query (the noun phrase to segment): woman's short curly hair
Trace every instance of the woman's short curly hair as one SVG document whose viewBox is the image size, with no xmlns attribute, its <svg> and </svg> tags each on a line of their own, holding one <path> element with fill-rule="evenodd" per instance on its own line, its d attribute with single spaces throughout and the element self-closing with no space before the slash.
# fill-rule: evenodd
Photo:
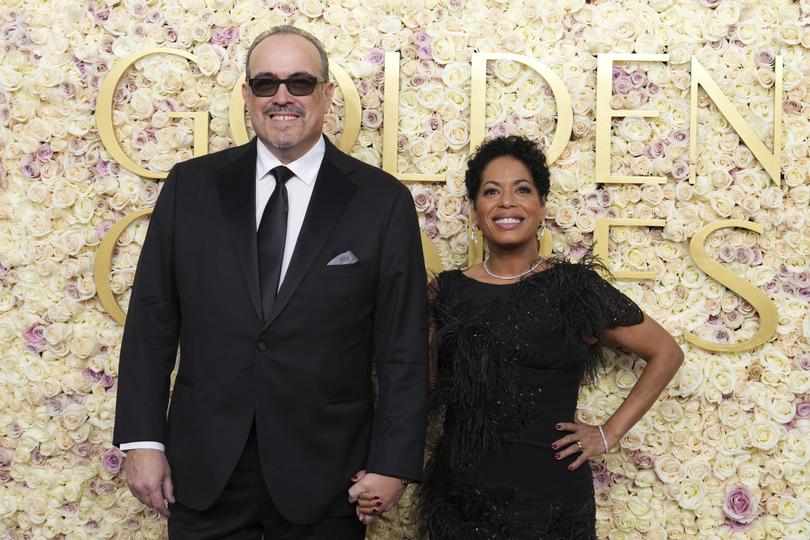
<svg viewBox="0 0 810 540">
<path fill-rule="evenodd" d="M 539 194 L 541 201 L 545 201 L 550 189 L 550 173 L 543 154 L 537 145 L 526 137 L 514 135 L 493 138 L 484 142 L 469 159 L 465 176 L 465 183 L 470 200 L 474 203 L 481 185 L 481 176 L 484 169 L 490 162 L 499 157 L 508 156 L 515 158 L 524 164 L 531 174 L 531 178 Z"/>
</svg>

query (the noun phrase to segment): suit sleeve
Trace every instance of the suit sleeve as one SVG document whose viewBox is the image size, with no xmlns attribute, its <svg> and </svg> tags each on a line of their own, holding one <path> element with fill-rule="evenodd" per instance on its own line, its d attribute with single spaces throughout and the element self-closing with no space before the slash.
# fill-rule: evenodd
<svg viewBox="0 0 810 540">
<path fill-rule="evenodd" d="M 166 417 L 169 395 L 170 375 L 176 360 L 180 319 L 180 313 L 174 269 L 174 215 L 177 174 L 174 167 L 165 182 L 153 211 L 138 263 L 131 294 L 121 347 L 113 443 L 117 445 L 138 441 L 153 441 L 165 444 Z"/>
<path fill-rule="evenodd" d="M 366 469 L 371 472 L 415 480 L 422 478 L 428 388 L 428 356 L 426 278 L 418 222 L 411 196 L 405 186 L 400 185 L 391 209 L 380 249 L 379 280 L 377 284 L 374 317 L 374 352 L 379 388 L 379 396 Z"/>
</svg>

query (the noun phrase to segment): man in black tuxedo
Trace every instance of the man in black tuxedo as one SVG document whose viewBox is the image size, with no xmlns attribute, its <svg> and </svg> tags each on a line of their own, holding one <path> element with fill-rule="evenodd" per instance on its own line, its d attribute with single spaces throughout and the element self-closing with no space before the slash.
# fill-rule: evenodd
<svg viewBox="0 0 810 540">
<path fill-rule="evenodd" d="M 323 121 L 334 91 L 323 46 L 314 37 L 293 27 L 275 27 L 258 38 L 249 50 L 243 95 L 257 139 L 245 145 L 177 164 L 168 176 L 154 210 L 141 255 L 132 292 L 121 351 L 114 442 L 127 452 L 126 479 L 136 497 L 169 518 L 170 538 L 362 539 L 367 519 L 350 504 L 346 490 L 359 478 L 352 492 L 377 497 L 380 513 L 397 502 L 407 482 L 421 478 L 427 394 L 427 336 L 425 277 L 417 219 L 409 191 L 388 174 L 339 152 L 322 134 Z M 180 344 L 180 360 L 174 388 L 169 402 L 170 377 Z M 376 408 L 372 400 L 372 359 L 379 384 Z"/>
</svg>

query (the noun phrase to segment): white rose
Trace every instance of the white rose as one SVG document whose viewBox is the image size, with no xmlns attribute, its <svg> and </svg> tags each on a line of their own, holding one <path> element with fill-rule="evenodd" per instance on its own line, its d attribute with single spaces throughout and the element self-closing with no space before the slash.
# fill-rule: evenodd
<svg viewBox="0 0 810 540">
<path fill-rule="evenodd" d="M 773 449 L 779 441 L 784 429 L 773 422 L 766 420 L 752 422 L 748 427 L 748 433 L 749 443 L 754 447 L 766 451 Z"/>
<path fill-rule="evenodd" d="M 704 481 L 709 476 L 712 471 L 711 465 L 708 459 L 702 456 L 698 456 L 691 459 L 684 463 L 684 470 L 688 478 L 699 481 Z"/>
<path fill-rule="evenodd" d="M 670 484 L 679 481 L 682 475 L 682 465 L 680 461 L 673 457 L 668 455 L 663 455 L 658 457 L 655 463 L 654 469 L 659 479 L 666 484 Z"/>
<path fill-rule="evenodd" d="M 742 434 L 738 431 L 732 431 L 724 434 L 716 447 L 717 451 L 723 454 L 731 456 L 741 453 L 744 443 Z"/>
<path fill-rule="evenodd" d="M 736 472 L 737 466 L 737 461 L 733 456 L 720 453 L 715 456 L 712 468 L 714 475 L 722 479 L 728 479 Z"/>
<path fill-rule="evenodd" d="M 7 92 L 13 92 L 21 88 L 23 79 L 20 73 L 14 68 L 8 65 L 0 65 L 0 90 Z"/>
<path fill-rule="evenodd" d="M 447 64 L 455 60 L 456 60 L 456 46 L 452 38 L 448 36 L 440 36 L 432 42 L 431 47 L 434 60 L 440 64 Z"/>
<path fill-rule="evenodd" d="M 676 499 L 681 507 L 687 509 L 694 510 L 700 507 L 706 495 L 706 486 L 701 482 L 687 478 L 678 484 L 676 494 Z"/>
<path fill-rule="evenodd" d="M 795 404 L 781 397 L 771 397 L 773 398 L 766 399 L 762 405 L 765 410 L 777 423 L 783 424 L 787 423 L 794 418 L 796 411 Z"/>
<path fill-rule="evenodd" d="M 87 411 L 83 405 L 76 403 L 71 403 L 66 406 L 61 415 L 61 423 L 66 430 L 71 431 L 78 429 L 88 418 Z"/>
</svg>

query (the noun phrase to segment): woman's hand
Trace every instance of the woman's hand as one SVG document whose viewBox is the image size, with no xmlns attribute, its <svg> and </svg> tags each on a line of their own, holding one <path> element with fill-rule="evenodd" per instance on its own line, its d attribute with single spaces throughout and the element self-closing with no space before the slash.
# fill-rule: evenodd
<svg viewBox="0 0 810 540">
<path fill-rule="evenodd" d="M 559 431 L 566 431 L 570 433 L 555 441 L 550 447 L 557 452 L 554 458 L 561 460 L 573 454 L 581 454 L 568 467 L 572 472 L 586 462 L 588 458 L 605 453 L 605 440 L 607 440 L 608 450 L 615 442 L 603 438 L 598 427 L 585 424 L 573 423 L 559 423 L 554 427 Z M 606 431 L 604 436 L 608 437 Z"/>
<path fill-rule="evenodd" d="M 371 524 L 377 517 L 395 506 L 405 490 L 405 485 L 401 479 L 380 474 L 370 473 L 360 470 L 352 478 L 354 484 L 349 490 L 349 503 L 356 503 L 355 509 L 358 520 L 367 525 Z"/>
</svg>

